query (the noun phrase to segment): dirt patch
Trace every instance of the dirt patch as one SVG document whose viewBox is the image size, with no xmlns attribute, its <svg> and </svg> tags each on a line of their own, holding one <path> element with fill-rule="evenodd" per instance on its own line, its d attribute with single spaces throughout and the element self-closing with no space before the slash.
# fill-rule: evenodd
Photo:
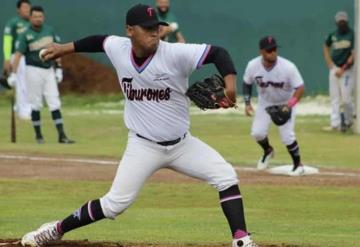
<svg viewBox="0 0 360 247">
<path fill-rule="evenodd" d="M 118 160 L 100 159 L 107 161 L 107 164 L 90 164 L 85 162 L 93 159 L 94 163 L 96 163 L 95 157 L 91 159 L 82 157 L 66 157 L 68 158 L 52 156 L 50 160 L 31 160 L 31 156 L 22 156 L 16 159 L 12 158 L 0 158 L 0 178 L 17 178 L 38 179 L 61 180 L 84 180 L 111 181 L 115 176 Z M 297 177 L 277 176 L 269 174 L 265 172 L 259 172 L 255 170 L 249 170 L 240 168 L 236 168 L 241 182 L 241 184 L 275 185 L 312 186 L 353 186 L 360 187 L 360 171 L 355 169 L 320 169 L 320 174 L 316 175 Z M 168 169 L 162 169 L 157 172 L 150 178 L 150 182 L 179 183 L 199 183 L 200 181 L 178 173 Z M 72 159 L 76 159 L 76 162 L 72 162 Z M 81 159 L 84 159 L 83 164 Z"/>
<path fill-rule="evenodd" d="M 194 245 L 168 245 L 146 244 L 126 244 L 106 242 L 95 242 L 97 243 L 86 241 L 88 240 L 85 240 L 81 241 L 61 241 L 46 245 L 48 246 L 57 247 L 194 247 Z M 6 240 L 0 240 L 0 246 L 3 247 L 10 247 L 21 246 L 20 241 L 18 240 L 13 240 L 15 239 L 9 240 L 10 239 Z M 300 246 L 294 245 L 274 245 L 262 244 L 261 247 L 300 247 Z M 227 247 L 230 245 L 226 244 L 222 244 L 224 245 L 196 245 L 196 247 Z M 312 247 L 310 246 L 302 246 L 303 247 Z M 316 246 L 311 246 L 314 247 Z"/>
<path fill-rule="evenodd" d="M 72 55 L 65 56 L 62 61 L 64 74 L 64 81 L 60 85 L 60 89 L 61 93 L 67 93 L 69 92 L 79 94 L 86 94 L 99 93 L 101 94 L 121 92 L 120 85 L 119 86 L 117 75 L 113 69 L 97 62 L 85 56 L 77 54 L 70 54 Z"/>
</svg>

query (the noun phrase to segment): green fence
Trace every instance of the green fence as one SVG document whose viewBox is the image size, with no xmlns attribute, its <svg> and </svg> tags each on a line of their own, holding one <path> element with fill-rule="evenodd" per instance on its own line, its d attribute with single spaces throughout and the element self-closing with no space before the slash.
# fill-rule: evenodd
<svg viewBox="0 0 360 247">
<path fill-rule="evenodd" d="M 240 83 L 247 61 L 258 55 L 258 39 L 268 34 L 274 35 L 281 46 L 280 54 L 296 63 L 304 78 L 308 94 L 327 93 L 327 69 L 322 58 L 322 44 L 327 33 L 335 29 L 334 14 L 339 10 L 346 10 L 353 19 L 353 0 L 304 0 L 300 1 L 290 0 L 223 0 L 171 0 L 171 9 L 178 17 L 181 29 L 187 41 L 193 43 L 208 43 L 222 46 L 228 49 L 233 58 L 238 70 Z M 32 0 L 32 4 L 40 4 L 45 8 L 48 24 L 54 26 L 65 42 L 92 34 L 113 34 L 124 35 L 124 17 L 127 9 L 139 1 L 119 0 Z M 15 13 L 15 0 L 0 0 L 0 23 L 3 27 L 7 19 Z M 210 65 L 209 68 L 196 72 L 191 79 L 195 80 L 215 71 Z M 92 57 L 103 63 L 110 63 L 104 55 L 96 55 Z M 143 3 L 154 4 L 155 1 L 144 0 Z"/>
</svg>

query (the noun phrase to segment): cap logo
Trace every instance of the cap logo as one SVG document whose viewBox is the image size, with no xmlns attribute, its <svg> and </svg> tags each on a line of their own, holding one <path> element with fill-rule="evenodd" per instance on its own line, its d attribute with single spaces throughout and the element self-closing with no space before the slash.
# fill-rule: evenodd
<svg viewBox="0 0 360 247">
<path fill-rule="evenodd" d="M 154 9 L 150 7 L 148 9 L 147 7 L 147 12 L 150 17 L 154 16 L 153 15 L 153 13 Z"/>
<path fill-rule="evenodd" d="M 272 36 L 268 37 L 268 42 L 271 43 L 272 43 L 273 38 L 271 37 Z"/>
</svg>

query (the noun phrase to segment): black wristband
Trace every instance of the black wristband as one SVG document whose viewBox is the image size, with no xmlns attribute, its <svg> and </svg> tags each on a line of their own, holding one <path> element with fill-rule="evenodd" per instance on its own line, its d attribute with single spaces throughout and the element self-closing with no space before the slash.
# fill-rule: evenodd
<svg viewBox="0 0 360 247">
<path fill-rule="evenodd" d="M 243 83 L 243 92 L 245 104 L 248 105 L 250 104 L 252 92 L 252 84 L 248 84 L 244 82 Z"/>
</svg>

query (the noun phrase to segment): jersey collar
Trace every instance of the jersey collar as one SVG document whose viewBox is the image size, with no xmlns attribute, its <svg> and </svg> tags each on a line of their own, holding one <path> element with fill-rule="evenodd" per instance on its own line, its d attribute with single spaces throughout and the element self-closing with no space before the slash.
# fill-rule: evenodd
<svg viewBox="0 0 360 247">
<path fill-rule="evenodd" d="M 278 57 L 272 67 L 267 68 L 267 67 L 264 66 L 263 60 L 262 58 L 261 63 L 264 69 L 268 72 L 269 72 L 274 69 L 274 67 L 277 65 L 278 61 Z"/>
<path fill-rule="evenodd" d="M 156 53 L 151 54 L 140 66 L 135 62 L 134 54 L 133 50 L 131 50 L 130 55 L 130 59 L 133 66 L 138 73 L 142 73 L 150 63 L 155 54 Z"/>
</svg>

